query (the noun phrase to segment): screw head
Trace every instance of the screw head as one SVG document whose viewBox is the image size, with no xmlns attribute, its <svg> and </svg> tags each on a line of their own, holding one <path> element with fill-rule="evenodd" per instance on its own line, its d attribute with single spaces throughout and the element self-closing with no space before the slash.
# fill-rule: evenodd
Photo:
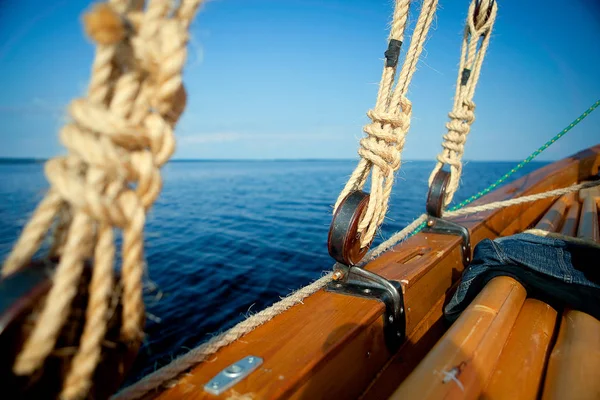
<svg viewBox="0 0 600 400">
<path fill-rule="evenodd" d="M 232 365 L 225 370 L 226 373 L 232 375 L 239 374 L 243 369 L 239 365 L 235 364 L 233 365 Z"/>
<path fill-rule="evenodd" d="M 367 288 L 365 288 L 364 290 L 363 288 L 363 293 L 367 294 L 371 293 L 371 290 Z"/>
</svg>

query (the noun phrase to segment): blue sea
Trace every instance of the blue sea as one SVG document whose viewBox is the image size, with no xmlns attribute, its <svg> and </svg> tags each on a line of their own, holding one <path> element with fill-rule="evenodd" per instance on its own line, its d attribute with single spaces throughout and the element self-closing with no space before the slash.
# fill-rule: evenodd
<svg viewBox="0 0 600 400">
<path fill-rule="evenodd" d="M 197 345 L 317 278 L 334 264 L 327 251 L 326 243 L 333 203 L 357 162 L 349 160 L 339 161 L 177 161 L 169 163 L 163 170 L 164 187 L 160 197 L 148 215 L 145 252 L 148 266 L 148 279 L 145 297 L 147 308 L 147 336 L 131 376 L 132 380 L 150 372 Z M 42 162 L 0 161 L 0 258 L 5 258 L 27 219 L 47 189 Z M 397 177 L 387 218 L 377 241 L 401 229 L 424 211 L 428 177 L 434 163 L 425 161 L 405 161 Z M 514 166 L 516 162 L 467 162 L 457 200 L 462 200 L 485 188 Z M 545 164 L 531 163 L 514 176 L 518 177 Z"/>
</svg>

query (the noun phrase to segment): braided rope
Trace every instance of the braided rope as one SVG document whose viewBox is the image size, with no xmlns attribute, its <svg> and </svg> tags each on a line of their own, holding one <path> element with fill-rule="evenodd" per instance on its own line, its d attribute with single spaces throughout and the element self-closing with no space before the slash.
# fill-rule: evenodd
<svg viewBox="0 0 600 400">
<path fill-rule="evenodd" d="M 458 188 L 462 171 L 462 156 L 464 152 L 464 148 L 471 126 L 475 119 L 473 98 L 483 62 L 489 43 L 497 12 L 497 5 L 495 0 L 473 0 L 469 7 L 463 40 L 453 108 L 449 114 L 450 120 L 446 125 L 448 131 L 443 137 L 442 150 L 437 157 L 437 163 L 433 170 L 429 179 L 430 186 L 436 174 L 446 164 L 450 166 L 450 180 L 447 187 L 446 196 L 444 200 L 445 206 L 449 205 Z"/>
<path fill-rule="evenodd" d="M 62 389 L 61 399 L 84 398 L 92 383 L 91 378 L 99 361 L 108 318 L 107 312 L 114 283 L 113 271 L 115 260 L 114 227 L 123 230 L 121 282 L 123 288 L 122 339 L 128 341 L 141 339 L 144 314 L 142 297 L 143 253 L 143 232 L 146 211 L 152 206 L 161 189 L 160 167 L 169 159 L 175 148 L 173 129 L 185 106 L 186 99 L 181 77 L 186 58 L 187 30 L 202 0 L 148 0 L 145 9 L 143 1 L 111 0 L 94 7 L 84 18 L 86 32 L 97 45 L 87 96 L 73 101 L 68 109 L 71 119 L 61 130 L 60 139 L 69 152 L 68 156 L 55 158 L 46 162 L 45 171 L 51 187 L 26 225 L 2 269 L 3 277 L 26 266 L 49 232 L 54 239 L 50 254 L 61 256 L 53 278 L 53 283 L 35 326 L 17 357 L 13 369 L 17 375 L 30 375 L 38 369 L 53 349 L 75 296 L 85 260 L 91 257 L 94 261 L 84 328 L 78 350 L 73 359 Z"/>
<path fill-rule="evenodd" d="M 377 229 L 384 220 L 394 180 L 394 173 L 400 168 L 402 152 L 406 135 L 410 127 L 412 104 L 406 96 L 409 84 L 413 76 L 437 7 L 437 0 L 424 0 L 421 9 L 402 68 L 399 73 L 397 81 L 394 87 L 400 45 L 403 39 L 407 23 L 410 0 L 396 0 L 391 29 L 389 37 L 390 45 L 397 44 L 395 61 L 391 61 L 386 51 L 387 60 L 383 70 L 375 107 L 367 113 L 372 122 L 363 128 L 367 136 L 360 140 L 359 154 L 361 159 L 341 192 L 335 205 L 335 209 L 350 192 L 363 188 L 371 171 L 371 191 L 368 207 L 358 226 L 358 231 L 361 236 L 361 246 L 367 246 L 372 240 Z"/>
</svg>

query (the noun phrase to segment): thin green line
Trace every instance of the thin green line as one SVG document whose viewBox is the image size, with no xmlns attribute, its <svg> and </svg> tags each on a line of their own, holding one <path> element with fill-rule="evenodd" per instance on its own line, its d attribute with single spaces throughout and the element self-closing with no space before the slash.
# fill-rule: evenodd
<svg viewBox="0 0 600 400">
<path fill-rule="evenodd" d="M 495 182 L 483 190 L 463 201 L 450 209 L 450 211 L 454 211 L 463 207 L 478 199 L 492 190 L 507 180 L 511 176 L 530 162 L 559 139 L 567 133 L 589 115 L 600 105 L 600 99 L 594 103 L 584 112 L 582 114 L 556 135 L 535 151 Z"/>
<path fill-rule="evenodd" d="M 486 188 L 451 208 L 450 211 L 454 211 L 463 207 L 482 197 L 500 185 L 516 172 L 521 169 L 572 129 L 589 115 L 597 108 L 600 106 L 600 100 L 595 101 L 588 109 L 561 131 L 513 168 L 495 182 Z M 423 223 L 417 227 L 410 236 L 411 236 L 419 232 L 427 225 Z"/>
</svg>

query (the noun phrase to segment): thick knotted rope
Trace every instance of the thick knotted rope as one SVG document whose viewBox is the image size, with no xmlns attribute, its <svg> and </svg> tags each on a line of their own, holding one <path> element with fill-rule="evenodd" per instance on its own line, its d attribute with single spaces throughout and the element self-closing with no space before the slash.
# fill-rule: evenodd
<svg viewBox="0 0 600 400">
<path fill-rule="evenodd" d="M 381 79 L 375 108 L 367 113 L 372 122 L 363 128 L 367 136 L 360 141 L 359 155 L 361 159 L 338 198 L 335 209 L 350 192 L 363 188 L 371 171 L 371 191 L 368 207 L 358 226 L 362 246 L 369 245 L 377 229 L 383 221 L 387 210 L 394 179 L 394 173 L 399 169 L 401 162 L 401 154 L 410 125 L 412 105 L 406 96 L 409 84 L 415 71 L 421 53 L 437 6 L 437 0 L 424 0 L 402 68 L 394 87 L 397 66 L 409 12 L 410 0 L 396 0 L 389 40 L 389 47 L 386 53 L 386 60 Z"/>
<path fill-rule="evenodd" d="M 446 125 L 448 132 L 443 136 L 442 151 L 437 157 L 438 161 L 429 179 L 430 186 L 436 174 L 445 164 L 450 166 L 450 179 L 444 201 L 446 207 L 450 203 L 454 194 L 458 188 L 462 169 L 461 159 L 464 152 L 464 148 L 470 128 L 475 119 L 473 98 L 483 62 L 488 46 L 497 12 L 497 5 L 495 0 L 473 0 L 470 5 L 467 18 L 463 39 L 460 62 L 453 108 L 449 115 L 450 120 Z"/>
<path fill-rule="evenodd" d="M 84 397 L 91 385 L 91 378 L 99 360 L 108 318 L 107 312 L 113 287 L 115 257 L 114 228 L 123 230 L 121 282 L 123 289 L 123 316 L 121 334 L 124 341 L 140 339 L 144 312 L 142 297 L 143 253 L 143 232 L 146 211 L 150 208 L 161 190 L 162 182 L 159 169 L 169 159 L 175 148 L 173 129 L 184 108 L 186 99 L 181 77 L 186 58 L 187 31 L 201 0 L 149 0 L 144 8 L 143 1 L 112 0 L 98 5 L 84 17 L 86 31 L 97 45 L 87 96 L 73 101 L 68 109 L 71 119 L 60 131 L 61 141 L 69 151 L 68 156 L 54 158 L 46 163 L 45 170 L 51 188 L 33 214 L 4 265 L 2 274 L 7 275 L 25 267 L 48 234 L 54 239 L 50 255 L 60 256 L 51 288 L 36 324 L 17 358 L 13 369 L 16 374 L 27 375 L 35 372 L 53 349 L 70 309 L 86 260 L 93 258 L 93 270 L 84 329 L 60 397 L 68 399 Z"/>
</svg>

